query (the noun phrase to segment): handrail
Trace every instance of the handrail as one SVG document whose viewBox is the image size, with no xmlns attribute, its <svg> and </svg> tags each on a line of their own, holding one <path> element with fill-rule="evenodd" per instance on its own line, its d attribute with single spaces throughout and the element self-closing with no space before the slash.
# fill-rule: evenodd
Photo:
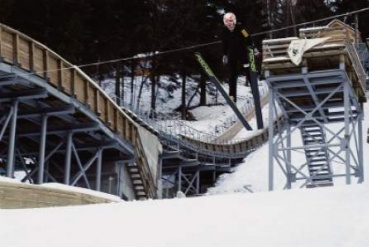
<svg viewBox="0 0 369 247">
<path fill-rule="evenodd" d="M 361 88 L 361 89 L 364 93 L 366 90 L 366 73 L 361 62 L 358 54 L 356 49 L 352 43 L 350 42 L 346 42 L 347 50 L 348 48 L 348 53 L 354 69 L 358 78 L 359 84 Z"/>
<path fill-rule="evenodd" d="M 162 139 L 166 139 L 179 145 L 195 152 L 215 157 L 222 157 L 232 159 L 237 159 L 245 157 L 248 153 L 264 143 L 268 140 L 268 133 L 267 128 L 255 132 L 254 136 L 249 136 L 248 138 L 234 139 L 219 138 L 219 135 L 208 133 L 204 133 L 187 125 L 185 121 L 181 120 L 170 120 L 170 117 L 166 118 L 160 115 L 153 110 L 149 112 L 140 111 L 133 107 L 127 102 L 120 101 L 125 110 L 129 111 L 141 120 L 141 121 L 155 129 L 159 134 Z M 268 96 L 268 89 L 266 86 L 261 89 L 261 96 L 266 97 Z M 245 115 L 254 109 L 249 105 L 244 109 L 247 109 Z M 161 118 L 156 118 L 156 116 L 160 116 Z"/>
</svg>

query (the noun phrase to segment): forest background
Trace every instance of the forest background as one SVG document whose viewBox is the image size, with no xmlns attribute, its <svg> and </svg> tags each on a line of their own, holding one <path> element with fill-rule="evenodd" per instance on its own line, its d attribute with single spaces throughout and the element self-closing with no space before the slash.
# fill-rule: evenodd
<svg viewBox="0 0 369 247">
<path fill-rule="evenodd" d="M 227 72 L 221 62 L 222 55 L 219 34 L 223 25 L 222 18 L 223 12 L 232 11 L 237 15 L 237 20 L 242 23 L 249 31 L 257 48 L 261 50 L 262 39 L 297 36 L 298 30 L 304 25 L 296 25 L 369 7 L 369 0 L 76 0 L 0 0 L 0 22 L 17 30 L 46 45 L 71 63 L 81 67 L 86 73 L 100 81 L 110 73 L 118 71 L 117 76 L 134 76 L 125 68 L 135 68 L 140 61 L 137 54 L 157 54 L 150 57 L 149 75 L 153 90 L 152 97 L 155 97 L 155 89 L 160 82 L 156 79 L 158 75 L 178 73 L 184 76 L 200 73 L 200 69 L 194 58 L 193 53 L 199 51 L 204 54 L 220 79 L 226 78 Z M 350 25 L 357 25 L 364 40 L 369 37 L 369 13 L 362 12 L 356 16 L 351 14 L 340 19 Z M 199 78 L 200 92 L 205 92 L 205 77 Z M 320 23 L 316 22 L 307 26 L 326 25 L 330 20 Z M 117 97 L 122 92 L 117 85 Z M 152 108 L 155 108 L 155 100 L 152 100 Z M 199 104 L 205 104 L 206 100 L 202 99 Z"/>
</svg>

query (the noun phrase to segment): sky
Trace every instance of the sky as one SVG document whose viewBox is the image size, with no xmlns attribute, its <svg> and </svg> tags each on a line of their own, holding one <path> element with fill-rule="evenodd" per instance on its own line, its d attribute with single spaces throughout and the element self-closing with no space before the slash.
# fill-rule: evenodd
<svg viewBox="0 0 369 247">
<path fill-rule="evenodd" d="M 30 209 L 0 209 L 0 247 L 27 247 L 31 246 L 44 247 L 48 246 L 59 247 L 84 247 L 147 246 L 154 247 L 201 246 L 222 247 L 229 246 L 369 246 L 367 234 L 369 227 L 369 188 L 367 183 L 337 186 L 313 189 L 300 189 L 267 191 L 268 144 L 265 144 L 246 158 L 232 173 L 221 176 L 214 187 L 210 189 L 206 195 L 199 197 L 125 202 L 121 201 L 108 204 Z M 215 123 L 223 122 L 232 115 L 227 105 L 221 105 L 208 108 L 192 110 L 198 121 L 189 123 L 194 128 L 206 130 Z M 245 104 L 250 96 L 250 89 L 245 87 L 240 83 L 238 106 Z M 242 130 L 236 138 L 242 138 L 253 134 Z M 363 127 L 366 133 L 368 122 L 365 116 Z M 367 168 L 369 158 L 365 157 L 364 169 Z M 263 117 L 267 117 L 267 105 L 263 110 Z M 369 147 L 364 136 L 364 151 Z M 364 104 L 366 115 L 369 111 L 368 105 Z M 275 182 L 282 183 L 282 177 Z"/>
</svg>

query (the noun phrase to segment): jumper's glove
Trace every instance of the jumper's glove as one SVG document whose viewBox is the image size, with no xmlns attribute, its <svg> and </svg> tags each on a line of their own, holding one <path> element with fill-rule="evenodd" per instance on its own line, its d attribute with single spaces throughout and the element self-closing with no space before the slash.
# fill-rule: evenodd
<svg viewBox="0 0 369 247">
<path fill-rule="evenodd" d="M 255 47 L 254 50 L 254 56 L 258 57 L 260 54 L 259 50 Z"/>
<path fill-rule="evenodd" d="M 222 59 L 223 65 L 226 65 L 228 62 L 228 56 L 226 55 L 224 55 Z"/>
</svg>

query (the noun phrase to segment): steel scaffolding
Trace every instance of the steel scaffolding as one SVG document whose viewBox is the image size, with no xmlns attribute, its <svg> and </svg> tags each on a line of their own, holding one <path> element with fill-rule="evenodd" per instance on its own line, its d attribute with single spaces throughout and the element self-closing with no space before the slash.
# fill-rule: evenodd
<svg viewBox="0 0 369 247">
<path fill-rule="evenodd" d="M 306 187 L 329 186 L 341 180 L 347 184 L 351 184 L 356 177 L 358 184 L 364 180 L 363 169 L 363 153 L 362 128 L 363 110 L 348 75 L 344 69 L 336 69 L 297 74 L 273 75 L 265 77 L 270 91 L 269 108 L 269 190 L 276 190 L 276 173 L 281 172 L 286 179 L 281 185 L 283 189 L 290 189 L 294 187 Z M 278 119 L 277 124 L 274 124 L 274 119 Z M 295 159 L 296 154 L 301 156 Z M 281 170 L 275 170 L 277 166 Z"/>
</svg>

